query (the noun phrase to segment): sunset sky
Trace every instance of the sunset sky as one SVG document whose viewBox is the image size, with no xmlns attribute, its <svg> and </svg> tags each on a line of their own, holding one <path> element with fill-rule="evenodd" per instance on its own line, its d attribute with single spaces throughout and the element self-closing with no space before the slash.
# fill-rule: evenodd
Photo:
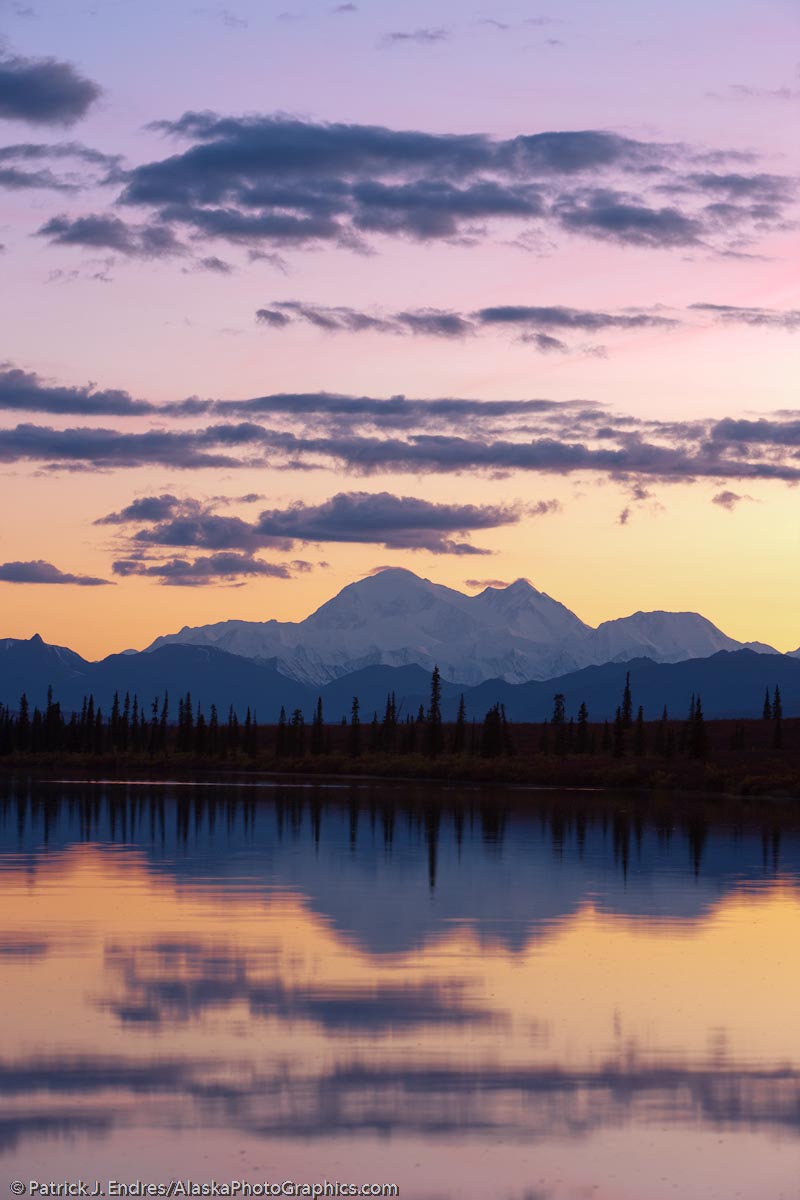
<svg viewBox="0 0 800 1200">
<path fill-rule="evenodd" d="M 207 0 L 0 0 L 0 468 L 4 519 L 0 528 L 0 636 L 41 636 L 92 657 L 147 644 L 159 633 L 228 618 L 299 620 L 345 585 L 386 564 L 468 591 L 523 576 L 593 624 L 641 609 L 699 610 L 731 636 L 791 650 L 800 645 L 798 495 L 800 477 L 799 16 L 794 0 L 677 0 L 669 6 L 565 1 L 556 5 L 399 0 Z"/>
</svg>

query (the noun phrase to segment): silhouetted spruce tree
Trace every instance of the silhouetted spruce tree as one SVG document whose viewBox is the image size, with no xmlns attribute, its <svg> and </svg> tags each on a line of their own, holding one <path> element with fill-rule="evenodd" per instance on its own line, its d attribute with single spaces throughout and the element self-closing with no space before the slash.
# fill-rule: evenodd
<svg viewBox="0 0 800 1200">
<path fill-rule="evenodd" d="M 84 695 L 81 716 L 81 730 L 82 740 L 81 749 L 84 750 L 88 749 L 89 729 L 93 727 L 95 714 L 93 696 L 90 694 L 88 698 Z"/>
<path fill-rule="evenodd" d="M 583 754 L 587 753 L 589 747 L 588 726 L 588 710 L 585 701 L 582 701 L 579 708 L 575 742 L 576 753 Z"/>
<path fill-rule="evenodd" d="M 460 697 L 456 720 L 453 730 L 451 745 L 451 752 L 455 755 L 460 755 L 464 752 L 466 739 L 466 726 L 465 703 L 464 693 Z"/>
<path fill-rule="evenodd" d="M 663 758 L 667 756 L 667 723 L 668 719 L 667 712 L 667 707 L 664 703 L 663 711 L 661 715 L 661 719 L 656 726 L 656 733 L 654 751 Z"/>
<path fill-rule="evenodd" d="M 131 745 L 134 753 L 139 753 L 142 748 L 142 744 L 139 723 L 139 707 L 138 694 L 134 694 L 131 722 Z"/>
<path fill-rule="evenodd" d="M 37 706 L 34 709 L 31 720 L 30 750 L 32 754 L 37 754 L 41 752 L 43 748 L 43 723 L 41 714 Z"/>
<path fill-rule="evenodd" d="M 152 700 L 150 721 L 148 731 L 148 750 L 151 757 L 154 757 L 159 747 L 159 719 L 158 696 Z M 92 704 L 92 698 L 90 695 L 89 709 L 91 710 Z"/>
<path fill-rule="evenodd" d="M 314 711 L 312 722 L 310 749 L 312 755 L 318 756 L 324 753 L 325 746 L 324 741 L 324 728 L 322 699 L 319 695 Z"/>
<path fill-rule="evenodd" d="M 777 684 L 774 693 L 772 708 L 772 713 L 774 725 L 773 734 L 773 748 L 777 750 L 782 749 L 783 743 L 783 732 L 782 721 L 783 715 L 781 694 Z"/>
<path fill-rule="evenodd" d="M 47 703 L 44 721 L 44 749 L 48 752 L 60 751 L 63 747 L 64 739 L 64 722 L 59 703 L 53 700 L 52 688 L 48 686 Z"/>
<path fill-rule="evenodd" d="M 246 718 L 242 738 L 242 747 L 245 754 L 252 758 L 256 756 L 257 752 L 257 722 L 255 718 L 255 714 L 251 712 L 249 705 L 246 711 Z"/>
<path fill-rule="evenodd" d="M 515 748 L 511 734 L 510 723 L 507 718 L 505 706 L 502 702 L 500 706 L 502 744 L 503 753 L 507 756 L 513 756 L 515 752 Z"/>
<path fill-rule="evenodd" d="M 295 757 L 303 757 L 305 752 L 305 727 L 304 714 L 300 708 L 296 708 L 293 712 L 289 725 L 288 732 L 291 747 L 290 754 Z"/>
<path fill-rule="evenodd" d="M 140 703 L 139 714 L 139 742 L 141 751 L 150 750 L 150 724 L 146 712 L 146 707 L 144 703 Z"/>
<path fill-rule="evenodd" d="M 771 720 L 773 715 L 770 699 L 769 690 L 767 687 L 765 694 L 762 716 L 763 720 Z"/>
<path fill-rule="evenodd" d="M 426 739 L 426 750 L 429 755 L 436 756 L 442 752 L 443 746 L 443 735 L 441 705 L 441 679 L 438 665 L 436 665 L 432 673 L 431 682 L 430 703 L 427 716 Z"/>
<path fill-rule="evenodd" d="M 360 721 L 359 711 L 360 707 L 358 696 L 354 696 L 352 702 L 348 746 L 351 757 L 359 757 L 361 750 Z"/>
<path fill-rule="evenodd" d="M 219 723 L 218 712 L 216 705 L 212 703 L 210 710 L 210 715 L 208 729 L 208 750 L 211 755 L 215 756 L 219 754 L 220 748 Z"/>
<path fill-rule="evenodd" d="M 229 751 L 237 751 L 240 743 L 240 730 L 238 717 L 233 705 L 230 705 L 226 729 L 226 744 Z M 284 723 L 285 721 L 285 711 L 284 713 Z"/>
<path fill-rule="evenodd" d="M 497 703 L 487 711 L 483 724 L 481 738 L 481 756 L 485 758 L 492 758 L 500 756 L 503 750 L 503 738 L 502 717 L 499 703 Z"/>
<path fill-rule="evenodd" d="M 189 691 L 179 702 L 179 710 L 177 740 L 177 747 L 180 752 L 191 753 L 194 747 L 194 719 L 193 704 Z M 154 733 L 160 742 L 161 721 L 158 712 L 157 699 L 154 703 L 153 715 Z"/>
<path fill-rule="evenodd" d="M 550 724 L 554 737 L 554 747 L 556 753 L 562 756 L 566 753 L 567 745 L 567 734 L 565 726 L 566 716 L 566 705 L 564 693 L 556 693 L 553 699 L 553 711 Z"/>
<path fill-rule="evenodd" d="M 385 752 L 391 753 L 394 748 L 396 736 L 397 716 L 395 693 L 391 692 L 387 696 L 381 731 L 381 746 Z"/>
<path fill-rule="evenodd" d="M 169 716 L 169 692 L 165 690 L 163 702 L 161 708 L 159 720 L 159 747 L 162 753 L 166 752 L 167 747 Z"/>
<path fill-rule="evenodd" d="M 98 707 L 95 718 L 94 733 L 94 737 L 92 749 L 93 754 L 99 757 L 103 754 L 105 746 L 104 729 L 102 710 Z"/>
<path fill-rule="evenodd" d="M 689 736 L 688 750 L 691 758 L 700 760 L 706 758 L 708 747 L 708 742 L 706 726 L 700 696 L 698 695 L 695 700 L 694 709 Z"/>
<path fill-rule="evenodd" d="M 184 702 L 185 742 L 185 750 L 190 751 L 193 745 L 194 725 L 194 715 L 193 704 L 190 692 L 187 691 Z M 159 731 L 160 729 L 160 716 L 159 718 Z"/>
<path fill-rule="evenodd" d="M 635 726 L 634 743 L 634 754 L 639 757 L 644 756 L 646 749 L 646 728 L 644 718 L 643 707 L 639 705 Z"/>
<path fill-rule="evenodd" d="M 119 731 L 121 716 L 120 704 L 118 692 L 115 690 L 112 703 L 109 725 L 109 738 L 111 747 L 115 750 L 119 749 Z M 48 688 L 48 710 L 52 699 L 52 690 Z"/>
<path fill-rule="evenodd" d="M 681 753 L 689 752 L 696 711 L 696 697 L 694 691 L 691 695 L 690 706 L 687 720 L 681 725 L 678 748 Z"/>
<path fill-rule="evenodd" d="M 627 672 L 621 709 L 621 715 L 624 729 L 631 728 L 633 721 L 633 713 L 632 696 L 630 684 L 630 672 Z"/>
<path fill-rule="evenodd" d="M 17 719 L 17 748 L 24 753 L 30 748 L 30 710 L 27 696 L 24 692 L 20 698 L 18 721 Z"/>
<path fill-rule="evenodd" d="M 131 704 L 129 692 L 126 692 L 124 702 L 120 726 L 120 749 L 124 752 L 128 750 L 130 739 L 131 715 Z"/>
<path fill-rule="evenodd" d="M 194 734 L 194 750 L 196 755 L 201 756 L 207 754 L 207 727 L 205 717 L 199 703 L 198 703 Z"/>
</svg>

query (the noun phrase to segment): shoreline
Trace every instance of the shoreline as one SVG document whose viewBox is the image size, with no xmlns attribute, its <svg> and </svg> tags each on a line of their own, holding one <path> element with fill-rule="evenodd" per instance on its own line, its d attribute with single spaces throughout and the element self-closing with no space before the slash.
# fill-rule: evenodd
<svg viewBox="0 0 800 1200">
<path fill-rule="evenodd" d="M 752 763 L 739 772 L 715 764 L 676 762 L 672 771 L 663 761 L 622 759 L 612 766 L 607 760 L 544 757 L 539 761 L 524 758 L 491 759 L 445 756 L 433 759 L 420 756 L 347 758 L 338 756 L 307 757 L 288 761 L 262 755 L 251 761 L 191 756 L 148 757 L 128 755 L 78 756 L 42 755 L 14 755 L 0 761 L 0 780 L 24 779 L 65 784 L 158 784 L 256 787 L 275 780 L 274 786 L 303 782 L 306 786 L 363 783 L 480 789 L 499 787 L 510 792 L 567 792 L 594 795 L 621 793 L 632 796 L 644 794 L 661 799 L 699 797 L 738 804 L 759 800 L 800 809 L 800 777 L 787 763 L 767 762 L 756 772 Z"/>
</svg>

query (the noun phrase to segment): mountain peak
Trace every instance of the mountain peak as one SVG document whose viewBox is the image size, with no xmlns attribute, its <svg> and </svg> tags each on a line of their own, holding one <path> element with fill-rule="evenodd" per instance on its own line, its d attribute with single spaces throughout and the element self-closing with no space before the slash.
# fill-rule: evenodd
<svg viewBox="0 0 800 1200">
<path fill-rule="evenodd" d="M 504 590 L 507 595 L 527 595 L 540 596 L 544 594 L 535 588 L 527 578 L 520 577 L 506 587 Z"/>
<path fill-rule="evenodd" d="M 400 567 L 384 567 L 365 576 L 349 586 L 353 587 L 376 586 L 408 586 L 431 585 L 431 581 L 416 574 L 408 569 Z"/>
<path fill-rule="evenodd" d="M 294 622 L 228 621 L 161 637 L 151 648 L 177 642 L 216 647 L 242 657 L 271 662 L 286 676 L 317 686 L 365 667 L 415 665 L 429 671 L 438 662 L 444 678 L 457 683 L 474 683 L 499 676 L 514 682 L 555 677 L 584 667 L 645 657 L 655 662 L 676 662 L 742 647 L 697 613 L 641 612 L 603 623 L 594 630 L 563 604 L 522 577 L 507 585 L 489 586 L 475 596 L 420 576 L 402 566 L 387 566 L 349 583 L 307 617 Z"/>
</svg>

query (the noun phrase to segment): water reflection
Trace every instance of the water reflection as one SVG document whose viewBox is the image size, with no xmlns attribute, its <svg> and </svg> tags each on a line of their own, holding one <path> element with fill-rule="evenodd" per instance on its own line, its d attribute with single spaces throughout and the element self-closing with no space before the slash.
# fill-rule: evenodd
<svg viewBox="0 0 800 1200">
<path fill-rule="evenodd" d="M 772 808 L 729 815 L 696 799 L 682 807 L 623 798 L 526 793 L 410 790 L 399 786 L 207 788 L 25 784 L 0 796 L 0 1165 L 10 1178 L 21 1160 L 55 1177 L 69 1169 L 115 1172 L 138 1145 L 168 1174 L 239 1172 L 317 1163 L 320 1175 L 347 1177 L 393 1179 L 410 1196 L 673 1195 L 698 1145 L 704 1145 L 704 1196 L 791 1194 L 800 1132 L 800 972 L 795 951 L 800 931 L 800 819 Z M 745 1146 L 769 1159 L 772 1191 L 752 1180 L 737 1153 Z M 644 1143 L 661 1164 L 643 1191 L 637 1163 Z"/>
</svg>

